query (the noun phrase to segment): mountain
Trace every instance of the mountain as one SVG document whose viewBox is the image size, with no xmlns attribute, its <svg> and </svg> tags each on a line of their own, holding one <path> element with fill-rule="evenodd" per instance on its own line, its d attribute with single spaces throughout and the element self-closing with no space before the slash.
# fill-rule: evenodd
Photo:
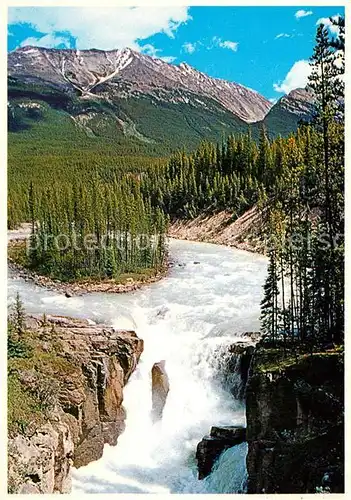
<svg viewBox="0 0 351 500">
<path fill-rule="evenodd" d="M 110 51 L 92 50 L 67 50 L 49 49 L 27 46 L 10 53 L 8 57 L 8 66 L 9 76 L 19 77 L 22 81 L 31 82 L 43 81 L 62 90 L 76 90 L 87 98 L 92 94 L 107 97 L 120 97 L 125 98 L 143 95 L 147 95 L 161 101 L 174 102 L 188 102 L 189 99 L 196 103 L 200 97 L 210 98 L 246 122 L 253 122 L 263 119 L 271 106 L 270 102 L 258 93 L 238 84 L 210 77 L 184 63 L 173 65 L 152 57 L 139 53 L 128 48 Z"/>
<path fill-rule="evenodd" d="M 97 149 L 107 155 L 133 155 L 164 156 L 179 148 L 193 149 L 203 140 L 220 141 L 231 133 L 246 132 L 249 123 L 254 137 L 258 137 L 259 129 L 263 123 L 272 135 L 280 134 L 285 135 L 295 129 L 299 118 L 304 113 L 304 99 L 299 90 L 281 99 L 274 106 L 260 94 L 239 84 L 210 77 L 184 63 L 174 65 L 129 49 L 107 51 L 97 50 L 62 50 L 27 46 L 8 53 L 8 104 L 9 142 L 22 156 L 22 150 L 33 149 L 42 155 L 50 149 L 62 150 L 63 144 L 68 156 L 70 151 L 79 149 L 81 156 Z M 309 111 L 306 98 L 305 109 Z"/>
<path fill-rule="evenodd" d="M 313 115 L 314 107 L 314 98 L 311 92 L 303 88 L 299 88 L 280 98 L 269 111 L 263 120 L 254 125 L 257 127 L 265 126 L 270 136 L 273 137 L 280 135 L 285 136 L 296 130 L 300 121 L 309 121 Z"/>
</svg>

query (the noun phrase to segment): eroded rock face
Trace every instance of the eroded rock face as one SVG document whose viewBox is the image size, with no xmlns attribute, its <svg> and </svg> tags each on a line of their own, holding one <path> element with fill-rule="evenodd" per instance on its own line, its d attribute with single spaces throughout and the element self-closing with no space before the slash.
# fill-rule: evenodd
<svg viewBox="0 0 351 500">
<path fill-rule="evenodd" d="M 344 477 L 343 448 L 344 444 L 343 387 L 343 353 L 328 352 L 302 356 L 294 362 L 284 364 L 283 356 L 272 361 L 265 359 L 265 348 L 259 347 L 255 353 L 250 369 L 246 395 L 247 438 L 248 444 L 247 466 L 248 476 L 248 493 L 316 493 L 319 488 L 329 488 L 329 492 L 340 493 L 344 492 Z"/>
<path fill-rule="evenodd" d="M 37 429 L 30 435 L 13 435 L 9 441 L 9 484 L 14 493 L 53 493 L 58 492 L 65 493 L 70 491 L 70 472 L 71 464 L 78 468 L 102 457 L 104 444 L 116 445 L 118 436 L 124 431 L 125 411 L 122 405 L 124 387 L 135 368 L 143 349 L 143 341 L 132 331 L 118 331 L 104 325 L 92 325 L 90 321 L 54 316 L 47 316 L 45 326 L 41 319 L 33 316 L 27 318 L 27 327 L 33 334 L 44 352 L 59 352 L 58 359 L 50 374 L 51 380 L 54 378 L 58 388 L 57 406 L 44 426 Z M 33 371 L 28 370 L 19 374 L 22 384 L 29 387 L 33 379 Z"/>
<path fill-rule="evenodd" d="M 34 435 L 30 437 L 19 435 L 10 440 L 8 449 L 9 465 L 8 475 L 9 477 L 9 488 L 10 492 L 23 494 L 38 493 L 69 493 L 71 489 L 71 481 L 70 470 L 73 460 L 74 445 L 68 425 L 60 421 L 58 422 L 48 422 L 35 431 Z"/>
<path fill-rule="evenodd" d="M 255 345 L 259 338 L 259 333 L 253 332 L 247 332 L 241 336 L 242 340 L 229 345 L 225 344 L 218 346 L 214 352 L 213 358 L 213 362 L 215 377 L 225 390 L 231 393 L 235 399 L 243 402 L 245 397 L 245 390 L 248 372 Z"/>
<path fill-rule="evenodd" d="M 167 396 L 170 388 L 169 385 L 169 379 L 165 367 L 165 360 L 158 362 L 153 365 L 151 374 L 152 376 L 152 418 L 154 422 L 161 420 L 164 407 L 166 403 Z"/>
<path fill-rule="evenodd" d="M 211 428 L 210 435 L 203 438 L 197 446 L 196 457 L 198 464 L 198 479 L 203 479 L 211 473 L 214 463 L 223 451 L 236 445 L 240 444 L 246 440 L 246 429 L 242 427 L 232 426 L 215 426 Z"/>
<path fill-rule="evenodd" d="M 243 401 L 245 396 L 245 391 L 249 368 L 252 358 L 255 344 L 260 339 L 260 332 L 247 332 L 242 335 L 242 341 L 234 343 L 228 346 L 221 347 L 219 353 L 221 362 L 219 368 L 218 377 L 222 384 L 233 396 L 238 401 Z M 197 447 L 196 456 L 198 463 L 198 478 L 203 479 L 211 473 L 214 464 L 223 451 L 234 446 L 246 441 L 246 428 L 237 426 L 213 426 L 210 431 L 210 435 L 204 437 Z"/>
<path fill-rule="evenodd" d="M 228 349 L 230 356 L 228 357 L 227 370 L 233 374 L 237 374 L 236 380 L 232 382 L 230 389 L 233 395 L 236 399 L 243 400 L 245 395 L 246 386 L 249 368 L 253 354 L 255 344 L 258 339 L 257 334 L 255 332 L 246 334 L 250 341 L 238 342 L 229 346 Z"/>
</svg>

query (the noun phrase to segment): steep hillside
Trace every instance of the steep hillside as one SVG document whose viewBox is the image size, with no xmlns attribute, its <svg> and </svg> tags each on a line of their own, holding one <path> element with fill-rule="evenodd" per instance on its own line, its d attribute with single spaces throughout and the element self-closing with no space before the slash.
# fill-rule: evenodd
<svg viewBox="0 0 351 500">
<path fill-rule="evenodd" d="M 310 121 L 314 109 L 313 100 L 313 94 L 305 89 L 300 88 L 292 91 L 287 95 L 280 98 L 270 110 L 262 121 L 255 123 L 253 127 L 260 128 L 263 124 L 272 138 L 278 135 L 285 136 L 292 132 L 297 130 L 300 121 Z"/>
<path fill-rule="evenodd" d="M 61 149 L 61 145 L 65 142 L 65 148 L 83 151 L 101 151 L 115 155 L 131 155 L 164 156 L 180 148 L 193 149 L 204 139 L 218 141 L 232 133 L 239 133 L 247 130 L 247 124 L 262 119 L 272 105 L 260 94 L 235 83 L 212 78 L 184 64 L 172 65 L 158 59 L 127 49 L 108 51 L 93 50 L 79 51 L 24 47 L 8 54 L 9 137 L 10 155 L 23 144 L 31 149 L 33 144 L 42 151 Z"/>
<path fill-rule="evenodd" d="M 190 101 L 186 102 L 187 94 L 183 93 L 183 101 L 175 102 L 160 100 L 147 95 L 125 99 L 120 97 L 102 99 L 93 95 L 87 98 L 48 86 L 43 83 L 26 83 L 14 78 L 9 78 L 8 85 L 9 144 L 16 147 L 23 142 L 34 141 L 36 147 L 45 150 L 49 148 L 61 148 L 63 143 L 74 145 L 74 150 L 103 150 L 105 154 L 108 150 L 118 155 L 141 154 L 160 156 L 167 155 L 179 148 L 193 149 L 204 139 L 217 141 L 234 132 L 243 132 L 248 128 L 246 123 L 212 99 L 204 97 L 200 102 Z"/>
<path fill-rule="evenodd" d="M 231 212 L 227 211 L 223 211 L 216 214 L 203 214 L 191 220 L 176 220 L 170 225 L 169 232 L 169 236 L 177 239 L 181 239 L 193 241 L 201 241 L 229 246 L 254 252 L 265 253 L 264 233 L 265 219 L 265 212 L 258 210 L 257 206 L 253 206 L 240 217 L 234 220 Z"/>
</svg>

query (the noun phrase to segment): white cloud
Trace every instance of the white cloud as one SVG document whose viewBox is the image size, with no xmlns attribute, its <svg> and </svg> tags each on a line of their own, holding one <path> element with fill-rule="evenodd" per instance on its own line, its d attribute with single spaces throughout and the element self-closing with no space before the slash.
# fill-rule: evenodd
<svg viewBox="0 0 351 500">
<path fill-rule="evenodd" d="M 275 38 L 275 39 L 284 38 L 288 38 L 292 37 L 292 35 L 285 33 L 282 33 L 278 34 Z"/>
<path fill-rule="evenodd" d="M 212 49 L 216 47 L 224 48 L 236 52 L 238 49 L 238 42 L 227 40 L 222 40 L 219 36 L 215 36 L 209 41 L 199 41 L 192 43 L 188 42 L 184 43 L 182 47 L 183 47 L 184 51 L 190 54 L 194 53 L 198 48 L 200 46 L 205 46 L 208 50 Z"/>
<path fill-rule="evenodd" d="M 182 47 L 183 47 L 184 51 L 190 54 L 194 53 L 196 49 L 196 43 L 187 42 L 185 43 L 184 43 Z"/>
<path fill-rule="evenodd" d="M 159 49 L 157 49 L 151 44 L 147 44 L 145 45 L 140 47 L 141 52 L 153 57 L 157 57 L 157 53 L 159 52 Z"/>
<path fill-rule="evenodd" d="M 311 11 L 306 11 L 302 9 L 303 10 L 300 10 L 296 11 L 295 16 L 296 19 L 299 19 L 308 16 L 312 15 L 314 13 Z"/>
<path fill-rule="evenodd" d="M 78 49 L 97 48 L 107 50 L 126 47 L 140 49 L 139 41 L 147 38 L 157 33 L 164 33 L 170 37 L 174 37 L 175 32 L 181 24 L 185 23 L 191 19 L 187 7 L 174 6 L 158 8 L 138 6 L 133 8 L 127 7 L 106 7 L 102 8 L 78 7 L 60 7 L 10 8 L 8 12 L 8 24 L 28 23 L 35 29 L 46 36 L 51 35 L 54 43 L 58 33 L 67 32 L 76 39 L 76 45 Z M 42 38 L 33 39 L 38 43 Z"/>
<path fill-rule="evenodd" d="M 50 48 L 54 47 L 58 47 L 71 48 L 70 41 L 66 38 L 61 36 L 57 36 L 54 34 L 49 34 L 39 38 L 30 37 L 21 42 L 20 46 L 23 47 L 28 45 L 35 46 Z"/>
<path fill-rule="evenodd" d="M 235 52 L 237 51 L 238 46 L 238 42 L 228 41 L 224 41 L 219 43 L 220 47 L 225 48 L 226 48 Z"/>
<path fill-rule="evenodd" d="M 177 58 L 173 56 L 162 56 L 158 58 L 161 59 L 166 62 L 169 63 L 170 63 L 174 62 Z"/>
<path fill-rule="evenodd" d="M 320 18 L 316 23 L 316 25 L 324 24 L 330 31 L 333 34 L 339 35 L 339 28 L 336 26 L 334 26 L 329 18 Z M 336 21 L 337 21 L 340 16 L 339 14 L 332 16 L 332 19 Z"/>
<path fill-rule="evenodd" d="M 307 60 L 301 60 L 294 63 L 294 64 L 287 74 L 283 81 L 273 84 L 273 87 L 276 92 L 283 93 L 288 93 L 292 90 L 299 88 L 304 88 L 308 82 L 308 78 L 311 72 L 311 67 Z"/>
<path fill-rule="evenodd" d="M 215 46 L 228 49 L 233 51 L 236 52 L 238 48 L 238 42 L 228 41 L 230 40 L 225 40 L 225 41 L 220 38 L 215 36 L 212 40 L 214 42 Z"/>
<path fill-rule="evenodd" d="M 275 104 L 277 102 L 277 98 L 269 98 L 269 101 L 273 104 Z"/>
<path fill-rule="evenodd" d="M 145 45 L 140 47 L 140 51 L 152 57 L 158 58 L 170 63 L 174 61 L 177 57 L 169 56 L 162 56 L 158 54 L 162 51 L 161 50 L 156 48 L 151 44 L 147 44 Z"/>
</svg>

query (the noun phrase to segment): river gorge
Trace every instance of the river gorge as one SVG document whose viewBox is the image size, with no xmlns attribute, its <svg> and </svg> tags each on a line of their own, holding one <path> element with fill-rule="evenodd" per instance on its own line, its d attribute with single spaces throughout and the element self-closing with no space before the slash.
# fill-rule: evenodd
<svg viewBox="0 0 351 500">
<path fill-rule="evenodd" d="M 106 445 L 101 459 L 73 471 L 73 493 L 222 493 L 242 491 L 245 487 L 246 471 L 245 459 L 248 446 L 244 443 L 224 452 L 214 470 L 205 480 L 198 481 L 195 454 L 197 444 L 213 425 L 245 425 L 245 409 L 243 403 L 233 398 L 223 381 L 226 346 L 242 340 L 242 333 L 259 330 L 259 307 L 267 262 L 266 257 L 213 244 L 170 240 L 170 256 L 173 263 L 168 276 L 159 282 L 131 293 L 123 294 L 92 293 L 69 298 L 9 274 L 8 286 L 10 299 L 18 290 L 28 313 L 62 315 L 88 319 L 96 323 L 105 323 L 119 329 L 133 329 L 144 342 L 144 352 L 124 391 L 124 406 L 127 412 L 126 431 L 119 437 L 117 447 Z M 151 369 L 154 363 L 164 359 L 170 382 L 170 390 L 161 421 L 153 424 L 151 418 Z M 234 468 L 236 474 L 228 474 Z"/>
</svg>

